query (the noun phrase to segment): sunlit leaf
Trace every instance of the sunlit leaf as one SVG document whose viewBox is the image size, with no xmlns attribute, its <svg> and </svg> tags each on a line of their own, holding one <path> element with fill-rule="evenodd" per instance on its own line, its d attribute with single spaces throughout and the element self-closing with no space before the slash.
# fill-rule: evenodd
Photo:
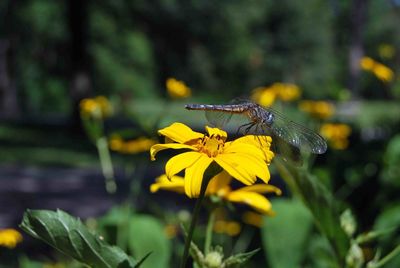
<svg viewBox="0 0 400 268">
<path fill-rule="evenodd" d="M 273 200 L 272 204 L 273 208 L 277 215 L 274 217 L 265 218 L 262 230 L 262 237 L 266 256 L 271 268 L 283 268 L 300 267 L 306 253 L 304 249 L 312 227 L 312 216 L 305 206 L 295 200 L 279 199 L 277 200 Z"/>
<path fill-rule="evenodd" d="M 344 265 L 345 260 L 350 244 L 349 238 L 341 227 L 340 218 L 340 212 L 339 205 L 326 187 L 314 176 L 313 176 L 306 171 L 283 165 L 278 159 L 275 163 L 282 177 L 290 187 L 292 192 L 299 195 L 299 196 L 312 213 L 315 223 L 320 230 L 328 239 L 334 251 L 339 264 Z"/>
<path fill-rule="evenodd" d="M 27 210 L 24 214 L 23 220 L 21 224 L 22 229 L 34 237 L 43 241 L 67 255 L 75 259 L 92 267 L 101 268 L 126 268 L 137 267 L 136 262 L 119 248 L 114 246 L 110 246 L 97 236 L 91 233 L 81 221 L 60 210 L 55 211 L 43 210 Z"/>
<path fill-rule="evenodd" d="M 151 252 L 151 253 L 141 267 L 145 268 L 158 267 L 158 268 L 169 267 L 169 259 L 171 255 L 171 247 L 170 242 L 167 238 L 163 226 L 159 220 L 154 217 L 145 215 L 133 214 L 129 222 L 129 239 L 128 244 L 135 257 L 142 257 Z"/>
</svg>

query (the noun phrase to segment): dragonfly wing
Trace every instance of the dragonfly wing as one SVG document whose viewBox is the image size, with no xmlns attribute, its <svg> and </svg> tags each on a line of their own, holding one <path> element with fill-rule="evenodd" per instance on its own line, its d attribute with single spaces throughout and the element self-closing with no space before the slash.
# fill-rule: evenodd
<svg viewBox="0 0 400 268">
<path fill-rule="evenodd" d="M 303 162 L 302 156 L 299 148 L 287 142 L 283 139 L 275 135 L 272 135 L 272 141 L 271 148 L 272 146 L 272 151 L 284 159 L 284 160 L 296 165 L 297 166 L 302 166 Z"/>
<path fill-rule="evenodd" d="M 274 134 L 294 146 L 306 152 L 310 152 L 316 154 L 321 154 L 325 153 L 327 149 L 327 145 L 325 139 L 315 132 L 303 126 L 292 121 L 287 119 L 279 113 L 270 109 L 269 109 L 274 115 L 274 120 L 271 126 L 268 126 Z"/>
<path fill-rule="evenodd" d="M 219 111 L 207 110 L 206 109 L 205 114 L 206 118 L 209 123 L 214 127 L 222 128 L 227 125 L 227 124 L 230 120 L 232 116 L 232 113 Z"/>
</svg>

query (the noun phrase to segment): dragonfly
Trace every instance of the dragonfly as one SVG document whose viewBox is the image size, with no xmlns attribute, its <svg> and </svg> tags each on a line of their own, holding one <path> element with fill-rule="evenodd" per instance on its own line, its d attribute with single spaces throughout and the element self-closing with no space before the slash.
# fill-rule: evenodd
<svg viewBox="0 0 400 268">
<path fill-rule="evenodd" d="M 245 117 L 246 123 L 239 126 L 238 132 L 242 131 L 246 134 L 267 135 L 272 136 L 273 144 L 275 139 L 275 148 L 278 154 L 291 154 L 289 157 L 293 160 L 298 161 L 294 158 L 299 158 L 300 151 L 315 154 L 322 154 L 326 152 L 327 148 L 327 144 L 324 138 L 315 132 L 287 118 L 280 113 L 270 108 L 265 108 L 258 104 L 248 100 L 233 104 L 227 104 L 217 105 L 211 104 L 186 104 L 185 108 L 189 110 L 200 110 L 205 111 L 207 120 L 214 126 L 218 127 L 222 127 L 228 123 L 233 115 L 237 114 Z"/>
</svg>

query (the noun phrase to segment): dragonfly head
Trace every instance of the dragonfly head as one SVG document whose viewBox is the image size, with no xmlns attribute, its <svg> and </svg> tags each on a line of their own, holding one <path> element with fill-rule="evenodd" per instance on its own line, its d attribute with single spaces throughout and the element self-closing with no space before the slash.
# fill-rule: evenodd
<svg viewBox="0 0 400 268">
<path fill-rule="evenodd" d="M 266 115 L 262 117 L 262 123 L 267 124 L 265 125 L 270 125 L 272 124 L 274 120 L 274 116 L 273 113 L 269 112 L 265 114 Z"/>
</svg>

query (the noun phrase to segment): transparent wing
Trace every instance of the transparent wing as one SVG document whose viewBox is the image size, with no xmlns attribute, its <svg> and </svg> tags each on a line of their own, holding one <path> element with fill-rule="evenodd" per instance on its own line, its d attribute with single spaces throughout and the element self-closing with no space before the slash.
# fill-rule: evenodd
<svg viewBox="0 0 400 268">
<path fill-rule="evenodd" d="M 268 111 L 274 114 L 274 120 L 271 126 L 268 126 L 272 133 L 292 145 L 306 152 L 310 152 L 316 154 L 321 154 L 325 153 L 327 149 L 327 145 L 325 139 L 315 132 L 291 120 L 286 119 L 283 115 L 274 110 L 269 108 Z"/>
<path fill-rule="evenodd" d="M 225 127 L 228 123 L 232 121 L 232 117 L 234 114 L 226 111 L 205 110 L 205 115 L 207 120 L 212 126 L 221 128 Z M 240 98 L 236 98 L 232 100 L 228 103 L 228 105 L 233 104 L 237 104 L 248 103 L 249 101 L 250 100 L 241 97 Z M 246 119 L 241 116 L 237 114 L 235 114 L 236 116 L 234 116 L 235 120 L 234 124 L 239 125 L 243 122 L 243 124 L 248 122 L 248 117 L 246 122 L 245 123 Z"/>
<path fill-rule="evenodd" d="M 207 110 L 206 109 L 205 114 L 206 118 L 209 123 L 214 127 L 222 128 L 226 125 L 227 125 L 230 120 L 231 120 L 232 114 L 233 113 L 219 111 Z"/>
</svg>

